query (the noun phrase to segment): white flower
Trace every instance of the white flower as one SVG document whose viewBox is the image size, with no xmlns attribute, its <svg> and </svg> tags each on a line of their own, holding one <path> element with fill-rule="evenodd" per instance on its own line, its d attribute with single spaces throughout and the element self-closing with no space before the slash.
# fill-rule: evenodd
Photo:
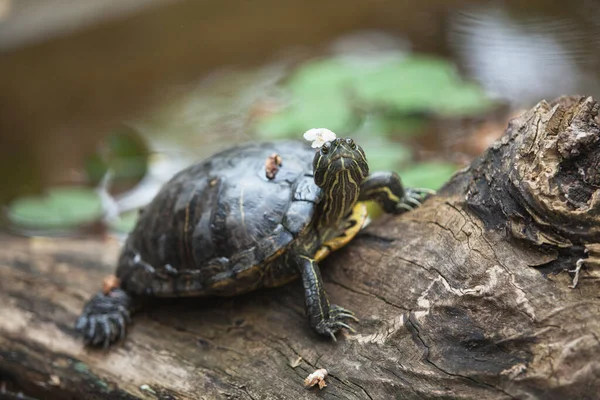
<svg viewBox="0 0 600 400">
<path fill-rule="evenodd" d="M 320 148 L 324 143 L 328 141 L 332 141 L 336 139 L 336 134 L 330 130 L 323 128 L 313 128 L 304 133 L 303 138 L 309 141 L 313 141 L 311 147 L 314 148 Z"/>
</svg>

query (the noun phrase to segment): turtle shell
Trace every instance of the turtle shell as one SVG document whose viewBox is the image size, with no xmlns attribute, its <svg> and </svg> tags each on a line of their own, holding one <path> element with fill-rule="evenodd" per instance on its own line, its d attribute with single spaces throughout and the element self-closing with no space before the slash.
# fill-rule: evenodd
<svg viewBox="0 0 600 400">
<path fill-rule="evenodd" d="M 286 248 L 304 231 L 313 218 L 316 205 L 323 195 L 314 182 L 312 161 L 316 152 L 305 143 L 294 141 L 277 142 L 249 143 L 228 149 L 180 172 L 167 183 L 141 214 L 136 226 L 128 238 L 120 257 L 117 275 L 124 289 L 136 294 L 171 295 L 233 294 L 255 289 L 258 274 L 245 272 L 258 270 L 285 252 Z M 266 164 L 275 154 L 281 156 L 281 166 L 271 179 L 267 178 Z M 216 287 L 228 287 L 236 293 L 221 292 Z M 240 279 L 245 275 L 253 275 L 246 284 Z"/>
</svg>

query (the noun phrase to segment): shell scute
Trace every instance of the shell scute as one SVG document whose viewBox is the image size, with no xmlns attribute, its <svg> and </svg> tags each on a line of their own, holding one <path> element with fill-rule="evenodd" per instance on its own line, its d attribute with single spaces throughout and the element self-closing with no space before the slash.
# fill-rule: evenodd
<svg viewBox="0 0 600 400">
<path fill-rule="evenodd" d="M 312 178 L 312 160 L 315 152 L 304 143 L 288 141 L 273 143 L 252 143 L 232 148 L 211 157 L 180 172 L 169 181 L 145 210 L 126 243 L 117 270 L 117 278 L 136 277 L 125 284 L 139 292 L 151 286 L 154 295 L 169 296 L 212 294 L 236 294 L 253 289 L 260 281 L 268 263 L 285 253 L 286 249 L 303 231 L 313 218 L 315 205 L 322 194 Z M 281 158 L 281 165 L 273 178 L 269 180 L 265 174 L 265 160 L 276 152 Z M 165 264 L 179 273 L 177 278 L 165 279 Z M 142 270 L 133 255 L 154 268 L 155 272 Z"/>
</svg>

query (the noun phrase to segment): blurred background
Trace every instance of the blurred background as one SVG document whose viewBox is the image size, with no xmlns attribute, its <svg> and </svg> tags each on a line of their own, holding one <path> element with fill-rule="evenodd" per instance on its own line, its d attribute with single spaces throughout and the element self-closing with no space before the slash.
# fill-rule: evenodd
<svg viewBox="0 0 600 400">
<path fill-rule="evenodd" d="M 379 0 L 128 0 L 0 0 L 0 200 L 2 228 L 21 235 L 123 234 L 132 228 L 137 212 L 176 171 L 223 148 L 243 141 L 301 137 L 304 130 L 324 126 L 343 136 L 352 136 L 364 147 L 372 169 L 392 169 L 400 172 L 406 185 L 436 188 L 490 145 L 504 131 L 507 121 L 539 101 L 567 94 L 600 95 L 600 3 L 594 0 L 553 1 Z"/>
</svg>

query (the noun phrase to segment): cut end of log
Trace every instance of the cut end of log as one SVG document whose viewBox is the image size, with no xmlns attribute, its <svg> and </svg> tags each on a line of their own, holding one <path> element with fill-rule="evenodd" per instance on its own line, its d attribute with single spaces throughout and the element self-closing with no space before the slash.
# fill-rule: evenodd
<svg viewBox="0 0 600 400">
<path fill-rule="evenodd" d="M 473 175 L 467 193 L 467 204 L 478 214 L 498 227 L 504 225 L 515 238 L 525 240 L 537 245 L 548 245 L 561 248 L 569 247 L 576 243 L 600 241 L 600 136 L 599 105 L 592 97 L 562 97 L 552 102 L 542 101 L 529 111 L 510 122 L 506 135 L 493 145 L 488 154 L 472 167 Z"/>
</svg>

